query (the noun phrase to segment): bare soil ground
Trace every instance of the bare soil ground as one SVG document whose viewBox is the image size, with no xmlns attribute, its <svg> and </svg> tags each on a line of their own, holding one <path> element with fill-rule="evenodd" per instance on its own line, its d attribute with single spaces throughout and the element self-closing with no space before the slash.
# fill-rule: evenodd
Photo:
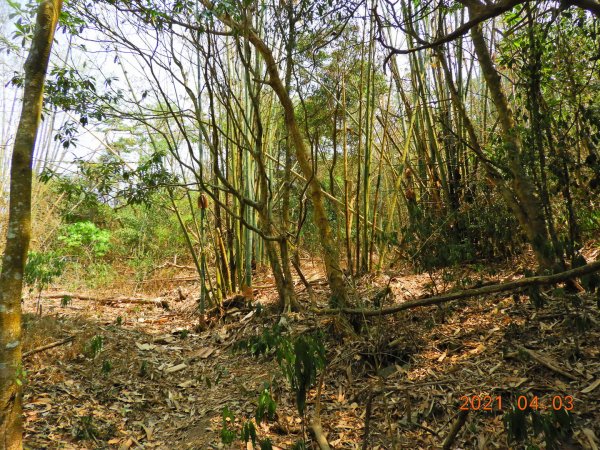
<svg viewBox="0 0 600 450">
<path fill-rule="evenodd" d="M 328 359 L 321 398 L 321 420 L 332 449 L 439 449 L 459 415 L 461 405 L 467 404 L 466 421 L 451 447 L 465 449 L 502 449 L 519 447 L 509 444 L 504 419 L 521 396 L 539 399 L 539 414 L 551 415 L 552 402 L 571 406 L 572 423 L 563 436 L 556 437 L 557 448 L 597 449 L 600 444 L 600 310 L 597 297 L 586 295 L 571 296 L 549 290 L 544 309 L 536 309 L 525 293 L 472 299 L 358 322 L 355 334 L 340 325 L 340 319 L 304 313 L 293 314 L 286 320 L 293 334 L 316 329 L 326 330 Z M 213 314 L 205 326 L 199 326 L 194 286 L 156 285 L 162 300 L 168 302 L 168 310 L 159 304 L 101 303 L 76 298 L 63 305 L 60 299 L 42 299 L 42 315 L 37 315 L 35 298 L 25 299 L 25 351 L 72 336 L 75 341 L 28 356 L 24 414 L 28 448 L 69 449 L 200 449 L 221 448 L 222 411 L 225 406 L 235 414 L 234 428 L 254 416 L 258 397 L 265 383 L 271 383 L 277 406 L 277 419 L 257 427 L 260 438 L 270 437 L 275 448 L 289 448 L 303 436 L 304 428 L 294 404 L 294 394 L 281 376 L 275 357 L 253 358 L 244 351 L 234 351 L 237 342 L 260 333 L 278 319 L 271 279 L 257 279 L 253 305 L 237 304 Z M 523 267 L 513 263 L 486 268 L 468 265 L 457 270 L 418 275 L 391 273 L 356 280 L 356 295 L 366 307 L 375 292 L 389 284 L 393 293 L 384 306 L 425 294 L 474 285 L 478 281 L 499 280 L 521 276 Z M 305 271 L 315 290 L 319 306 L 326 306 L 327 292 L 321 270 L 309 265 Z M 536 436 L 528 429 L 530 443 L 549 449 L 541 432 Z M 312 415 L 317 395 L 314 389 L 309 395 L 308 416 Z M 305 288 L 299 283 L 296 290 L 302 302 L 308 303 Z M 239 440 L 230 448 L 247 448 Z M 534 351 L 528 356 L 519 346 Z M 486 395 L 493 399 L 486 409 Z"/>
</svg>

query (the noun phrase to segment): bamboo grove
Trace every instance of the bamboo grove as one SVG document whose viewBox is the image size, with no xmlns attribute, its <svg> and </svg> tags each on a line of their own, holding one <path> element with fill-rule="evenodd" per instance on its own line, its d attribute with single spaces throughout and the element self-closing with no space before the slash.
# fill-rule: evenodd
<svg viewBox="0 0 600 450">
<path fill-rule="evenodd" d="M 155 202 L 176 216 L 202 284 L 200 307 L 204 309 L 237 291 L 251 295 L 253 271 L 262 264 L 271 270 L 284 311 L 297 308 L 293 280 L 297 276 L 310 286 L 301 271 L 300 258 L 305 253 L 320 254 L 328 277 L 333 307 L 354 303 L 351 278 L 407 261 L 422 269 L 510 256 L 529 244 L 541 271 L 553 272 L 584 264 L 579 251 L 584 239 L 599 226 L 600 58 L 599 7 L 596 2 L 502 1 L 495 3 L 368 0 L 364 2 L 306 1 L 197 1 L 141 2 L 133 1 L 69 2 L 62 19 L 80 53 L 98 47 L 111 63 L 99 68 L 107 93 L 82 94 L 107 125 L 137 130 L 127 148 L 108 141 L 101 163 L 80 172 L 96 195 L 110 195 L 113 202 Z M 121 92 L 106 81 L 118 78 Z M 82 80 L 86 73 L 73 71 L 71 77 Z"/>
</svg>

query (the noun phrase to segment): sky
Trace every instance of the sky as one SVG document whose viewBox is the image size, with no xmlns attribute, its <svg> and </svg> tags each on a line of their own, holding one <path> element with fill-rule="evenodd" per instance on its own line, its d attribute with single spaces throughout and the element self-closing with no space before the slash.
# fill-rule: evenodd
<svg viewBox="0 0 600 450">
<path fill-rule="evenodd" d="M 53 48 L 51 65 L 73 67 L 84 73 L 93 75 L 97 80 L 97 87 L 103 87 L 103 78 L 115 76 L 119 79 L 119 86 L 128 91 L 124 78 L 123 70 L 127 71 L 127 76 L 138 99 L 147 85 L 147 66 L 132 55 L 119 53 L 120 61 L 115 60 L 114 48 L 95 31 L 85 31 L 85 50 L 71 45 L 74 41 L 68 35 L 59 30 Z M 86 128 L 79 127 L 76 146 L 63 149 L 59 142 L 54 140 L 55 131 L 69 119 L 77 122 L 79 118 L 62 112 L 44 115 L 38 138 L 35 160 L 35 165 L 39 171 L 46 162 L 65 172 L 74 171 L 72 161 L 76 159 L 92 160 L 115 139 L 125 133 L 113 130 L 104 123 L 94 123 L 92 120 Z M 0 97 L 0 187 L 2 192 L 7 193 L 9 159 L 17 125 L 21 91 L 10 84 L 16 70 L 21 72 L 27 48 L 20 48 L 20 42 L 16 42 L 18 48 L 9 54 L 3 53 L 0 57 L 0 81 L 2 89 Z M 0 39 L 10 40 L 15 28 L 11 21 L 17 20 L 6 18 L 9 7 L 3 0 L 0 4 Z M 129 25 L 120 23 L 118 27 L 135 43 L 148 47 L 154 44 L 152 36 L 140 34 Z M 172 98 L 182 99 L 187 96 L 182 86 L 172 82 L 167 73 L 157 68 L 159 78 L 164 79 L 164 85 Z M 191 63 L 187 74 L 192 80 L 197 76 Z M 402 38 L 395 32 L 391 37 L 396 40 L 395 45 L 400 45 Z M 401 69 L 406 68 L 405 57 L 400 57 L 399 61 Z M 187 54 L 188 61 L 193 61 L 193 55 Z"/>
</svg>

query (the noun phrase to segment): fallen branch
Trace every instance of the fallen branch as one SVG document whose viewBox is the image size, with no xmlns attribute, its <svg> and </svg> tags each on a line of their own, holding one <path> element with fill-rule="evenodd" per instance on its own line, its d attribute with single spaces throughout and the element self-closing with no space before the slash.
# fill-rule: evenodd
<svg viewBox="0 0 600 450">
<path fill-rule="evenodd" d="M 30 356 L 44 351 L 52 348 L 60 346 L 73 341 L 75 336 L 70 336 L 66 338 L 43 346 L 41 346 L 23 353 L 22 358 L 24 359 Z"/>
<path fill-rule="evenodd" d="M 179 265 L 175 263 L 170 262 L 166 262 L 163 264 L 155 267 L 150 270 L 149 273 L 152 273 L 158 270 L 163 269 L 167 267 L 170 267 L 178 269 L 193 270 L 197 270 L 195 266 L 181 265 Z"/>
<path fill-rule="evenodd" d="M 167 301 L 163 299 L 159 298 L 153 299 L 135 298 L 123 297 L 115 297 L 113 298 L 99 299 L 95 299 L 96 302 L 103 304 L 128 303 L 131 304 L 145 304 L 163 307 L 166 309 L 170 309 Z"/>
<path fill-rule="evenodd" d="M 153 278 L 142 280 L 128 280 L 123 283 L 130 284 L 143 284 L 157 282 L 165 283 L 166 282 L 170 283 L 183 282 L 194 282 L 199 281 L 199 275 L 194 275 L 196 276 L 180 277 Z"/>
<path fill-rule="evenodd" d="M 315 409 L 312 420 L 310 424 L 310 427 L 314 435 L 315 440 L 320 450 L 331 450 L 329 444 L 325 435 L 322 428 L 321 418 L 320 413 L 321 405 L 320 401 L 321 397 L 321 393 L 325 375 L 325 369 L 323 369 L 320 377 L 317 392 L 316 402 Z"/>
<path fill-rule="evenodd" d="M 362 450 L 368 450 L 369 444 L 370 430 L 370 426 L 372 411 L 372 406 L 373 400 L 376 394 L 370 394 L 367 400 L 365 415 L 364 428 L 363 441 Z"/>
<path fill-rule="evenodd" d="M 158 298 L 152 299 L 137 297 L 128 297 L 122 296 L 101 298 L 88 295 L 72 293 L 46 293 L 41 296 L 46 299 L 61 299 L 67 297 L 72 299 L 90 301 L 103 304 L 125 303 L 138 304 L 150 304 L 164 307 L 168 307 L 168 303 L 163 299 Z"/>
<path fill-rule="evenodd" d="M 467 417 L 470 410 L 461 410 L 458 415 L 458 417 L 452 425 L 448 434 L 442 445 L 442 450 L 449 450 L 454 442 L 457 435 L 466 422 Z"/>
<path fill-rule="evenodd" d="M 323 309 L 311 309 L 314 313 L 322 315 L 343 313 L 348 314 L 354 314 L 364 316 L 374 316 L 387 315 L 414 308 L 439 304 L 455 300 L 495 293 L 505 292 L 535 286 L 550 285 L 555 284 L 579 277 L 587 275 L 600 271 L 600 260 L 566 271 L 550 275 L 528 277 L 504 283 L 490 285 L 423 298 L 402 303 L 391 307 L 379 309 L 337 308 Z"/>
<path fill-rule="evenodd" d="M 553 362 L 545 358 L 533 350 L 527 348 L 523 346 L 517 346 L 518 350 L 528 355 L 531 359 L 554 372 L 574 381 L 581 381 L 580 379 L 572 374 L 561 369 Z"/>
</svg>

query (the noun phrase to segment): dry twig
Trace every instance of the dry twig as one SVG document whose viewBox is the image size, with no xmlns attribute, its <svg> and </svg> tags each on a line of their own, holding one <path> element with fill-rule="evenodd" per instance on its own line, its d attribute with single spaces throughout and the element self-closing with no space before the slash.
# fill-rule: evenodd
<svg viewBox="0 0 600 450">
<path fill-rule="evenodd" d="M 442 450 L 449 450 L 451 447 L 459 432 L 466 422 L 467 417 L 470 410 L 461 410 L 458 415 L 457 419 L 455 421 L 452 425 L 448 434 L 442 445 Z"/>
<path fill-rule="evenodd" d="M 23 353 L 22 358 L 24 359 L 30 356 L 58 346 L 63 345 L 70 342 L 74 340 L 74 336 L 70 336 L 66 338 L 43 346 L 41 346 L 33 349 Z"/>
<path fill-rule="evenodd" d="M 558 374 L 559 374 L 574 381 L 580 381 L 580 379 L 572 374 L 561 369 L 553 362 L 542 356 L 533 350 L 525 348 L 524 346 L 517 346 L 518 350 L 528 355 L 531 359 Z"/>
</svg>

